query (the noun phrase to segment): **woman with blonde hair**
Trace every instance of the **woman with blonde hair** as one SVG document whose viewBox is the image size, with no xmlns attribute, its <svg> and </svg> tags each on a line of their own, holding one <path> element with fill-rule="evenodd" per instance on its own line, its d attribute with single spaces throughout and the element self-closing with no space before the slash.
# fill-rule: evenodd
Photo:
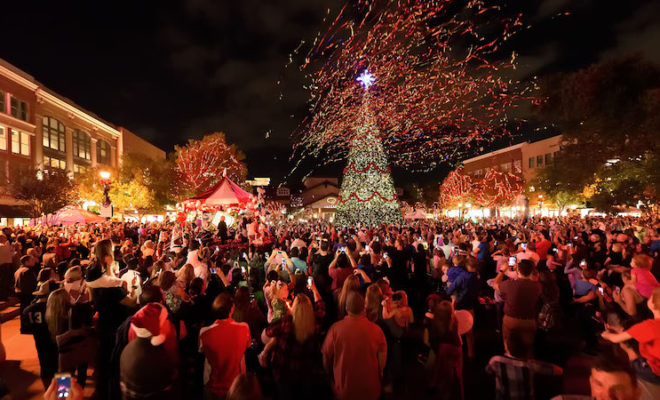
<svg viewBox="0 0 660 400">
<path fill-rule="evenodd" d="M 61 288 L 52 292 L 49 296 L 47 302 L 45 317 L 51 337 L 55 340 L 56 336 L 62 334 L 68 330 L 69 324 L 68 322 L 70 305 L 69 295 L 65 289 Z"/>
<path fill-rule="evenodd" d="M 382 302 L 384 297 L 381 288 L 376 284 L 371 284 L 367 289 L 365 299 L 366 307 L 366 316 L 370 321 L 375 323 L 380 320 L 382 313 Z"/>
<path fill-rule="evenodd" d="M 272 338 L 270 353 L 267 357 L 278 386 L 278 398 L 297 399 L 323 398 L 324 394 L 329 394 L 328 382 L 324 372 L 321 353 L 321 339 L 319 331 L 319 324 L 316 318 L 318 309 L 322 307 L 322 302 L 316 302 L 316 310 L 308 296 L 300 294 L 295 297 L 290 315 L 284 318 L 281 323 L 272 325 L 267 329 L 266 334 Z"/>
<path fill-rule="evenodd" d="M 357 275 L 354 274 L 349 276 L 345 279 L 344 283 L 338 298 L 337 320 L 339 320 L 346 316 L 346 301 L 350 292 L 359 291 L 360 285 L 360 281 Z"/>
<path fill-rule="evenodd" d="M 177 284 L 187 291 L 191 282 L 195 277 L 194 269 L 191 264 L 187 263 L 180 269 L 176 272 Z"/>
</svg>

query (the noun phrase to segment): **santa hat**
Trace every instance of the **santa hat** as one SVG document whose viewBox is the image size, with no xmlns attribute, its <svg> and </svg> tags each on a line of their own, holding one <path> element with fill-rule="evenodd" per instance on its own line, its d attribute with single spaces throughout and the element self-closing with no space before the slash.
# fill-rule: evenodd
<svg viewBox="0 0 660 400">
<path fill-rule="evenodd" d="M 131 318 L 131 327 L 139 338 L 151 338 L 150 343 L 155 346 L 158 346 L 164 343 L 166 339 L 165 331 L 165 327 L 168 321 L 168 314 L 167 310 L 163 305 L 156 303 L 149 303 L 142 308 Z"/>
</svg>

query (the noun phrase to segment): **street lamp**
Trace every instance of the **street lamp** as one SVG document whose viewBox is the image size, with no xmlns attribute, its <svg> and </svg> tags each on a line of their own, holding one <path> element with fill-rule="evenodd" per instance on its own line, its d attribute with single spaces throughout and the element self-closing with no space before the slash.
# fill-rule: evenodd
<svg viewBox="0 0 660 400">
<path fill-rule="evenodd" d="M 110 183 L 111 183 L 110 179 L 111 175 L 109 171 L 100 171 L 99 175 L 100 177 L 100 182 L 103 186 L 104 190 L 104 195 L 103 206 L 106 207 L 110 206 L 111 202 L 109 198 Z"/>
</svg>

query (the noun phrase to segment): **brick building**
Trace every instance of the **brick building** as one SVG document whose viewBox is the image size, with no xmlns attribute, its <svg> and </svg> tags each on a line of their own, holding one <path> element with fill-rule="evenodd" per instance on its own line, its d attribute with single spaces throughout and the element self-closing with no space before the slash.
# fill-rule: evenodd
<svg viewBox="0 0 660 400">
<path fill-rule="evenodd" d="M 65 97 L 54 92 L 30 75 L 1 59 L 0 60 L 0 185 L 6 185 L 13 169 L 32 166 L 36 168 L 57 168 L 67 171 L 71 177 L 90 168 L 106 165 L 110 167 L 118 167 L 123 153 L 132 152 L 156 159 L 165 159 L 165 152 L 124 128 L 119 128 L 81 107 Z M 26 216 L 19 201 L 0 194 L 0 225 L 12 223 L 12 219 Z"/>
</svg>

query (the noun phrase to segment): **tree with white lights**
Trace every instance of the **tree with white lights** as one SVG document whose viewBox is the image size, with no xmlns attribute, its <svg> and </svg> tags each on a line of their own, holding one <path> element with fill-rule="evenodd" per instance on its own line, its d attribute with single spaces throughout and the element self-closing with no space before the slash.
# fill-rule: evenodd
<svg viewBox="0 0 660 400">
<path fill-rule="evenodd" d="M 387 223 L 396 223 L 401 221 L 401 214 L 388 163 L 379 135 L 378 128 L 373 114 L 369 109 L 369 97 L 368 90 L 374 80 L 373 76 L 366 71 L 357 79 L 363 84 L 366 93 L 363 100 L 362 114 L 357 120 L 358 125 L 355 130 L 348 156 L 348 163 L 345 169 L 340 192 L 340 197 L 337 209 L 336 223 L 340 225 L 369 225 Z"/>
</svg>

